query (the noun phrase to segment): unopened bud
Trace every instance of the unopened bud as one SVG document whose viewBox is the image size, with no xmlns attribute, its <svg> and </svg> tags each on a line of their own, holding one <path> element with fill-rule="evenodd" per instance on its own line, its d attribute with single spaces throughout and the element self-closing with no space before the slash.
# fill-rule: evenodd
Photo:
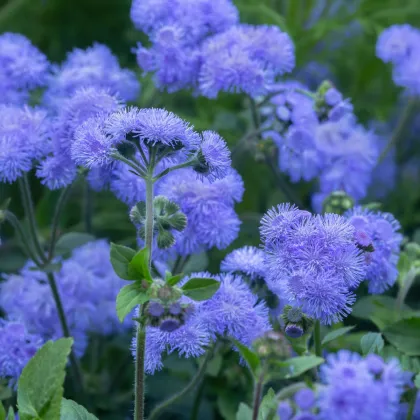
<svg viewBox="0 0 420 420">
<path fill-rule="evenodd" d="M 301 325 L 292 323 L 288 323 L 285 328 L 285 334 L 292 338 L 297 338 L 301 337 L 304 333 L 304 331 Z"/>
</svg>

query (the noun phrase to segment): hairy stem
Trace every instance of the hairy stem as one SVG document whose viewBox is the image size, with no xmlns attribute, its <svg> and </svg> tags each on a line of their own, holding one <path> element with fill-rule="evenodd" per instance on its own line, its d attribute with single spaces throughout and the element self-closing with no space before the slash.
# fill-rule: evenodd
<svg viewBox="0 0 420 420">
<path fill-rule="evenodd" d="M 322 357 L 322 352 L 321 335 L 320 322 L 318 321 L 316 321 L 314 327 L 314 337 L 313 335 L 315 347 L 315 352 L 316 356 L 321 357 Z"/>
<path fill-rule="evenodd" d="M 145 327 L 138 322 L 136 334 L 136 350 L 135 373 L 135 401 L 134 420 L 144 420 L 144 404 L 145 384 L 144 365 L 145 355 L 146 333 Z"/>
<path fill-rule="evenodd" d="M 252 420 L 257 420 L 258 418 L 259 410 L 260 406 L 263 387 L 263 383 L 264 377 L 265 376 L 261 375 L 260 376 L 255 384 L 254 388 L 254 392 L 253 409 Z"/>
<path fill-rule="evenodd" d="M 35 218 L 35 214 L 29 182 L 26 173 L 19 179 L 19 185 L 21 193 L 25 214 L 28 219 L 29 225 L 29 232 L 35 249 L 41 261 L 44 263 L 48 260 L 47 259 L 41 246 L 38 238 L 36 222 Z"/>
<path fill-rule="evenodd" d="M 209 350 L 206 355 L 205 358 L 196 373 L 187 385 L 180 391 L 158 405 L 154 408 L 150 415 L 148 420 L 153 420 L 158 419 L 161 413 L 165 411 L 168 407 L 186 395 L 197 386 L 202 379 L 205 373 L 208 363 L 211 359 L 213 355 L 213 351 Z"/>
<path fill-rule="evenodd" d="M 406 125 L 410 118 L 413 110 L 416 104 L 415 99 L 409 99 L 400 116 L 397 124 L 388 143 L 382 152 L 378 160 L 378 165 L 383 161 L 390 151 L 397 143 L 401 137 L 406 126 Z"/>
</svg>

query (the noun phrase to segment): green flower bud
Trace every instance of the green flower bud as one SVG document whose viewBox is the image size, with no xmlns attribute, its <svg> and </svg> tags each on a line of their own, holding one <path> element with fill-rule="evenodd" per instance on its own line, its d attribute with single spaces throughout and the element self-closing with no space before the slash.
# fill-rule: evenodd
<svg viewBox="0 0 420 420">
<path fill-rule="evenodd" d="M 341 215 L 354 206 L 354 200 L 343 191 L 335 191 L 330 194 L 323 202 L 323 209 L 324 213 L 335 213 Z"/>
</svg>

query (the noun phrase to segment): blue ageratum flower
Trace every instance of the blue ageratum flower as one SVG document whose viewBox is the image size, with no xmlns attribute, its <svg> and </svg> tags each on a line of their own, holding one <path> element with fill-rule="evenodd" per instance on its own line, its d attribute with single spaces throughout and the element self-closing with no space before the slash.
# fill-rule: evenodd
<svg viewBox="0 0 420 420">
<path fill-rule="evenodd" d="M 253 96 L 261 95 L 267 92 L 269 85 L 273 83 L 275 77 L 291 71 L 295 65 L 294 47 L 290 37 L 276 26 L 267 26 L 237 25 L 226 31 L 210 38 L 202 46 L 202 63 L 198 78 L 199 90 L 201 94 L 210 98 L 215 98 L 220 91 L 233 92 L 243 92 Z"/>
<path fill-rule="evenodd" d="M 228 254 L 221 263 L 221 271 L 245 275 L 252 280 L 255 280 L 260 278 L 264 278 L 266 270 L 265 265 L 265 256 L 263 251 L 256 247 L 246 246 L 235 250 Z"/>
<path fill-rule="evenodd" d="M 355 229 L 355 239 L 360 242 L 360 238 L 373 246 L 374 251 L 365 254 L 366 271 L 366 279 L 368 283 L 370 293 L 382 293 L 392 286 L 397 279 L 398 275 L 397 265 L 399 258 L 400 248 L 403 237 L 398 231 L 401 229 L 399 222 L 389 213 L 371 211 L 360 207 L 356 207 L 344 214 Z M 361 243 L 362 246 L 366 246 Z"/>
<path fill-rule="evenodd" d="M 28 98 L 29 91 L 45 84 L 50 65 L 45 55 L 38 50 L 25 36 L 15 33 L 5 33 L 0 36 L 0 91 L 3 93 L 0 99 L 0 103 L 6 103 L 23 104 Z"/>
<path fill-rule="evenodd" d="M 175 248 L 177 253 L 184 256 L 200 252 L 215 247 L 223 250 L 237 238 L 241 223 L 234 209 L 234 204 L 241 201 L 244 189 L 242 179 L 238 173 L 232 169 L 227 176 L 212 183 L 206 179 L 200 179 L 192 169 L 184 169 L 175 171 L 164 178 L 157 189 L 157 193 L 165 196 L 179 205 L 182 211 L 187 217 L 188 223 L 184 231 L 175 233 Z"/>
<path fill-rule="evenodd" d="M 364 279 L 365 270 L 364 258 L 354 241 L 354 227 L 343 217 L 333 214 L 327 214 L 323 216 L 313 216 L 287 204 L 270 210 L 263 218 L 261 222 L 261 234 L 266 254 L 266 263 L 267 271 L 266 282 L 269 288 L 281 298 L 285 298 L 294 306 L 299 306 L 309 316 L 320 321 L 324 324 L 330 324 L 338 321 L 349 314 L 355 297 L 351 291 Z"/>
<path fill-rule="evenodd" d="M 40 109 L 10 105 L 0 105 L 0 181 L 3 182 L 11 183 L 33 168 L 35 162 L 43 157 L 49 150 L 49 142 L 50 124 L 47 118 L 47 113 Z"/>
<path fill-rule="evenodd" d="M 75 340 L 75 351 L 81 357 L 86 349 L 89 334 L 93 333 L 105 335 L 118 333 L 130 328 L 130 320 L 123 324 L 118 321 L 115 310 L 115 299 L 124 282 L 115 274 L 109 259 L 110 246 L 105 240 L 97 240 L 75 249 L 71 257 L 62 262 L 62 268 L 55 275 L 58 289 L 61 296 L 70 331 Z M 54 300 L 45 273 L 34 271 L 29 263 L 19 274 L 4 276 L 4 281 L 0 286 L 0 306 L 9 319 L 19 319 L 30 334 L 39 335 L 44 340 L 57 339 L 63 336 L 62 330 Z"/>
<path fill-rule="evenodd" d="M 9 386 L 14 387 L 17 385 L 17 381 L 23 369 L 31 358 L 35 355 L 36 351 L 43 345 L 43 339 L 37 334 L 29 333 L 27 329 L 23 323 L 19 321 L 7 321 L 0 318 L 0 345 L 2 350 L 0 354 L 0 378 L 8 380 Z"/>
<path fill-rule="evenodd" d="M 369 355 L 366 359 L 362 359 L 359 355 L 342 349 L 336 354 L 331 354 L 327 359 L 327 363 L 321 367 L 322 378 L 325 386 L 321 388 L 319 401 L 320 419 L 355 420 L 372 420 L 380 418 L 382 420 L 395 420 L 399 409 L 399 401 L 404 389 L 404 374 L 395 359 L 386 363 L 378 355 Z"/>
<path fill-rule="evenodd" d="M 198 357 L 206 352 L 209 344 L 219 336 L 224 336 L 236 339 L 245 345 L 250 346 L 255 339 L 271 329 L 268 316 L 268 310 L 263 302 L 258 302 L 258 297 L 252 293 L 241 277 L 228 274 L 222 274 L 216 277 L 206 272 L 194 273 L 181 281 L 185 282 L 192 277 L 216 278 L 221 284 L 220 288 L 209 300 L 202 302 L 194 302 L 183 296 L 183 302 L 192 305 L 192 310 L 184 325 L 171 332 L 162 331 L 159 327 L 148 327 L 146 337 L 146 358 L 145 365 L 147 373 L 153 373 L 163 367 L 162 356 L 165 352 L 170 353 L 175 352 L 184 357 Z"/>
<path fill-rule="evenodd" d="M 62 100 L 68 98 L 81 88 L 88 88 L 105 89 L 111 94 L 116 95 L 124 101 L 130 101 L 137 98 L 140 90 L 140 85 L 133 71 L 121 68 L 116 57 L 115 57 L 107 46 L 96 43 L 92 46 L 84 50 L 77 48 L 70 52 L 64 62 L 59 66 L 55 67 L 53 73 L 48 80 L 48 86 L 44 96 L 44 103 L 55 109 L 60 108 Z"/>
</svg>

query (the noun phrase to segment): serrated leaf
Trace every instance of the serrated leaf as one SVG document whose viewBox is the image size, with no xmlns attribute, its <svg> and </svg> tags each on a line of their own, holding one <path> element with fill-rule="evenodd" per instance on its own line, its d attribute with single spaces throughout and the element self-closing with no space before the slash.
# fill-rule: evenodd
<svg viewBox="0 0 420 420">
<path fill-rule="evenodd" d="M 420 389 L 420 374 L 417 374 L 414 380 L 414 383 L 417 388 Z"/>
<path fill-rule="evenodd" d="M 343 335 L 344 335 L 356 327 L 354 326 L 347 326 L 349 327 L 345 327 L 334 330 L 325 335 L 325 336 L 322 341 L 322 345 L 324 345 L 331 341 L 335 340 L 335 339 L 340 337 Z"/>
<path fill-rule="evenodd" d="M 136 280 L 146 280 L 150 285 L 153 281 L 149 268 L 149 257 L 150 253 L 148 248 L 143 248 L 134 255 L 130 262 L 128 266 L 128 272 L 129 276 L 130 276 Z"/>
<path fill-rule="evenodd" d="M 409 356 L 420 356 L 420 317 L 412 317 L 414 318 L 405 319 L 397 322 L 391 325 L 384 330 L 383 333 L 387 340 L 399 350 Z"/>
<path fill-rule="evenodd" d="M 150 299 L 147 293 L 139 282 L 135 282 L 130 284 L 123 287 L 120 291 L 117 297 L 116 302 L 116 309 L 119 320 L 123 322 L 126 316 L 138 305 L 146 303 Z"/>
<path fill-rule="evenodd" d="M 236 420 L 252 420 L 252 409 L 244 403 L 241 402 L 239 406 L 238 410 L 236 414 Z"/>
<path fill-rule="evenodd" d="M 275 392 L 272 388 L 270 388 L 267 393 L 262 400 L 259 409 L 258 416 L 258 420 L 271 420 L 273 417 L 278 405 L 278 403 Z"/>
<path fill-rule="evenodd" d="M 382 334 L 378 333 L 369 332 L 361 338 L 361 345 L 362 353 L 365 355 L 371 353 L 378 353 L 383 349 L 384 345 L 384 341 L 382 337 Z"/>
<path fill-rule="evenodd" d="M 0 420 L 6 420 L 6 412 L 4 407 L 2 403 L 0 401 Z"/>
<path fill-rule="evenodd" d="M 128 247 L 111 243 L 110 254 L 110 260 L 112 265 L 115 272 L 121 279 L 128 280 L 135 280 L 129 274 L 128 270 L 129 264 L 134 256 L 136 254 L 134 250 Z"/>
<path fill-rule="evenodd" d="M 254 376 L 255 377 L 256 377 L 261 363 L 258 355 L 250 349 L 242 344 L 236 340 L 232 340 L 234 344 L 237 348 L 240 354 L 244 360 L 245 360 Z"/>
<path fill-rule="evenodd" d="M 60 420 L 98 420 L 98 418 L 92 414 L 87 411 L 84 407 L 71 400 L 65 399 L 63 398 L 61 406 L 61 415 Z"/>
<path fill-rule="evenodd" d="M 311 355 L 312 356 L 303 356 L 292 358 L 282 362 L 277 362 L 276 364 L 279 368 L 279 372 L 273 372 L 270 377 L 278 379 L 287 379 L 294 378 L 299 376 L 305 372 L 318 366 L 324 362 L 323 358 Z"/>
<path fill-rule="evenodd" d="M 54 419 L 60 418 L 60 414 L 61 402 L 63 394 L 63 385 L 65 377 L 65 369 L 73 341 L 73 338 L 63 338 L 54 342 L 49 340 L 34 356 L 27 364 L 23 370 L 18 382 L 18 395 L 17 402 L 20 418 L 23 420 L 27 418 Z"/>
<path fill-rule="evenodd" d="M 191 278 L 182 288 L 184 295 L 192 299 L 197 301 L 201 301 L 206 300 L 210 298 L 216 293 L 220 286 L 220 282 L 214 279 L 208 278 Z"/>
<path fill-rule="evenodd" d="M 95 240 L 94 236 L 90 234 L 79 232 L 71 232 L 63 235 L 57 240 L 55 247 L 55 255 L 64 255 L 70 252 L 76 248 Z"/>
<path fill-rule="evenodd" d="M 168 277 L 166 282 L 167 282 L 168 285 L 173 286 L 174 286 L 179 283 L 179 281 L 184 277 L 184 273 L 183 275 L 182 273 L 177 275 Z"/>
</svg>

